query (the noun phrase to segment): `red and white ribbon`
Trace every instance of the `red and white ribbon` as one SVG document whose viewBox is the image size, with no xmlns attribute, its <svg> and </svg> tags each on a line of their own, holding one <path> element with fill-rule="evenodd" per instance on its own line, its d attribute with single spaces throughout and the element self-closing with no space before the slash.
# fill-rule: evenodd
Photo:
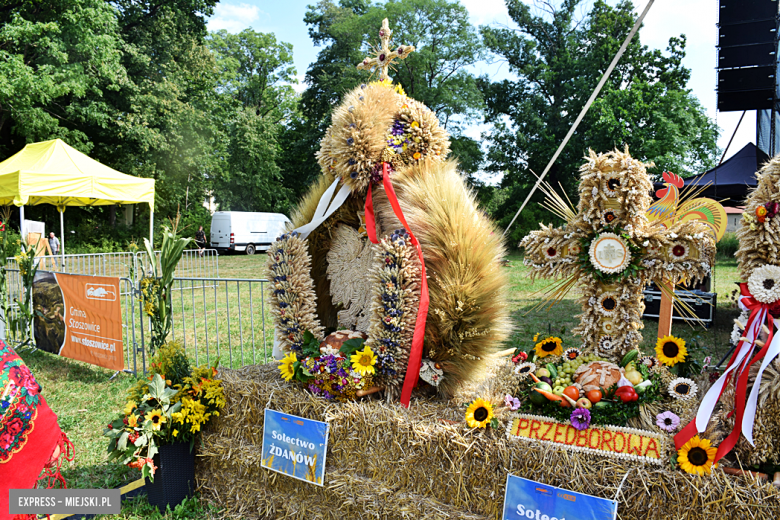
<svg viewBox="0 0 780 520">
<path fill-rule="evenodd" d="M 736 389 L 735 404 L 735 426 L 727 438 L 718 446 L 715 462 L 731 451 L 738 441 L 741 431 L 752 444 L 752 433 L 761 376 L 766 365 L 780 353 L 780 340 L 773 335 L 773 327 L 776 322 L 768 313 L 769 305 L 759 302 L 751 294 L 745 283 L 740 285 L 741 296 L 738 302 L 741 308 L 750 312 L 743 339 L 739 343 L 724 373 L 709 390 L 702 400 L 696 417 L 675 436 L 675 444 L 678 450 L 689 440 L 699 433 L 705 431 L 715 407 L 732 376 L 734 376 Z M 747 387 L 750 368 L 758 359 L 763 359 L 762 368 L 751 392 L 750 398 L 746 400 Z M 765 323 L 770 327 L 770 333 L 760 351 L 752 359 L 750 356 L 756 346 L 756 342 Z"/>
</svg>

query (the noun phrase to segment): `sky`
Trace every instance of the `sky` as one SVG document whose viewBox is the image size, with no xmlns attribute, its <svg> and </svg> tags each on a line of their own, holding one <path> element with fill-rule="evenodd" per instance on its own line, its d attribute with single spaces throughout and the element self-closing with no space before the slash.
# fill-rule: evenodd
<svg viewBox="0 0 780 520">
<path fill-rule="evenodd" d="M 642 43 L 652 48 L 665 49 L 670 37 L 685 34 L 687 38 L 687 54 L 683 64 L 691 70 L 690 89 L 720 128 L 719 148 L 725 149 L 737 126 L 741 112 L 716 112 L 716 54 L 718 1 L 712 0 L 656 0 L 651 8 L 639 33 Z M 208 22 L 209 30 L 225 30 L 236 33 L 248 27 L 260 32 L 274 32 L 278 40 L 292 43 L 294 60 L 299 80 L 298 90 L 304 90 L 303 77 L 310 63 L 315 61 L 319 49 L 312 44 L 303 19 L 308 5 L 316 0 L 221 0 Z M 468 9 L 472 24 L 514 27 L 503 0 L 459 0 Z M 755 142 L 755 111 L 748 111 L 726 154 L 726 159 L 750 142 Z M 498 80 L 509 76 L 505 66 L 499 63 L 494 65 L 480 65 L 474 72 L 479 74 L 486 73 Z M 634 0 L 638 16 L 648 0 Z M 468 134 L 476 138 L 483 128 L 477 124 Z M 616 0 L 608 0 L 610 4 L 615 5 Z"/>
</svg>

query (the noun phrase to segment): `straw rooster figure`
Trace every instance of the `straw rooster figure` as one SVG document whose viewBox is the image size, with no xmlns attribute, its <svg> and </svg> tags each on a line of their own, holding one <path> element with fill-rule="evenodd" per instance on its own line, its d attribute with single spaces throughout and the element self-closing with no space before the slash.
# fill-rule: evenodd
<svg viewBox="0 0 780 520">
<path fill-rule="evenodd" d="M 683 179 L 674 173 L 664 171 L 662 175 L 665 187 L 656 192 L 656 196 L 660 199 L 649 207 L 646 213 L 649 222 L 657 221 L 667 228 L 676 222 L 699 221 L 708 226 L 712 231 L 718 242 L 725 234 L 726 222 L 726 216 L 724 208 L 717 202 L 711 199 L 705 198 L 690 199 L 680 204 L 680 190 L 684 185 Z"/>
<path fill-rule="evenodd" d="M 684 185 L 683 179 L 679 176 L 671 172 L 663 171 L 662 176 L 666 187 L 661 189 L 656 192 L 656 196 L 660 199 L 649 207 L 647 211 L 647 216 L 650 221 L 659 221 L 663 222 L 674 218 L 675 216 L 679 199 L 679 191 Z"/>
</svg>

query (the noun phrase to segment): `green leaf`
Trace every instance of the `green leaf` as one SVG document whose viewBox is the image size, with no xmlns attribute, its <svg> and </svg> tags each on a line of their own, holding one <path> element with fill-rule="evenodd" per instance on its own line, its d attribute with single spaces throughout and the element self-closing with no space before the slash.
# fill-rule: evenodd
<svg viewBox="0 0 780 520">
<path fill-rule="evenodd" d="M 339 350 L 348 357 L 352 355 L 359 350 L 363 348 L 365 340 L 361 338 L 354 338 L 344 342 Z"/>
<path fill-rule="evenodd" d="M 301 346 L 302 350 L 302 354 L 304 357 L 311 356 L 320 356 L 320 341 L 316 339 L 310 331 L 306 330 L 303 335 L 303 338 Z"/>
<path fill-rule="evenodd" d="M 129 433 L 125 431 L 122 434 L 119 438 L 117 444 L 117 449 L 120 451 L 125 451 L 127 447 L 127 442 L 129 435 Z"/>
</svg>

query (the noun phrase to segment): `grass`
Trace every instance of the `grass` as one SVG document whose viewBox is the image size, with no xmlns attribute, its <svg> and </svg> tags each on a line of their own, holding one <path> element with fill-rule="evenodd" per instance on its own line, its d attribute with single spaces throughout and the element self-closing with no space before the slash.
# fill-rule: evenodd
<svg viewBox="0 0 780 520">
<path fill-rule="evenodd" d="M 127 390 L 136 379 L 130 374 L 120 373 L 113 380 L 111 371 L 38 351 L 20 353 L 43 387 L 43 394 L 58 417 L 61 426 L 75 444 L 76 460 L 64 468 L 63 473 L 70 488 L 115 488 L 137 479 L 140 473 L 126 467 L 106 462 L 106 439 L 102 437 L 103 426 L 124 406 Z M 552 309 L 529 311 L 538 302 L 538 292 L 549 284 L 546 280 L 531 281 L 529 269 L 523 266 L 519 254 L 509 257 L 510 307 L 515 328 L 507 346 L 520 345 L 527 349 L 535 332 L 550 332 L 561 335 L 566 346 L 579 346 L 579 341 L 570 332 L 577 323 L 580 310 L 574 291 Z M 714 288 L 720 297 L 715 322 L 711 328 L 694 327 L 675 321 L 673 333 L 702 348 L 693 352 L 699 357 L 710 355 L 719 360 L 727 349 L 733 320 L 738 314 L 733 301 L 729 297 L 737 280 L 736 261 L 732 257 L 719 260 L 714 272 Z M 217 518 L 220 512 L 194 498 L 171 512 L 161 515 L 148 505 L 144 495 L 125 502 L 119 518 L 130 520 L 145 518 L 181 519 L 186 518 Z M 220 257 L 220 277 L 241 278 L 260 278 L 265 261 L 265 255 Z M 228 285 L 228 296 L 219 296 L 216 305 L 208 298 L 202 308 L 197 308 L 197 289 L 193 294 L 196 298 L 194 307 L 190 298 L 183 303 L 184 315 L 191 321 L 193 310 L 227 318 L 226 301 L 236 310 L 240 303 L 246 306 L 247 293 L 242 291 L 241 296 Z M 642 349 L 647 353 L 651 352 L 655 342 L 657 322 L 646 319 Z M 240 352 L 234 345 L 232 366 L 241 366 Z M 174 310 L 177 327 L 181 327 L 182 313 L 178 306 Z M 225 349 L 220 349 L 224 366 L 231 364 Z M 188 339 L 188 352 L 194 356 L 194 340 Z M 225 291 L 224 283 L 220 282 L 220 293 Z M 251 363 L 249 356 L 245 356 L 244 363 Z M 243 337 L 247 338 L 250 331 L 245 329 Z M 188 330 L 192 330 L 192 322 L 187 322 Z M 245 355 L 249 351 L 245 340 Z M 257 363 L 265 359 L 258 355 Z M 265 332 L 270 335 L 270 325 Z M 259 314 L 259 306 L 253 309 Z"/>
</svg>

